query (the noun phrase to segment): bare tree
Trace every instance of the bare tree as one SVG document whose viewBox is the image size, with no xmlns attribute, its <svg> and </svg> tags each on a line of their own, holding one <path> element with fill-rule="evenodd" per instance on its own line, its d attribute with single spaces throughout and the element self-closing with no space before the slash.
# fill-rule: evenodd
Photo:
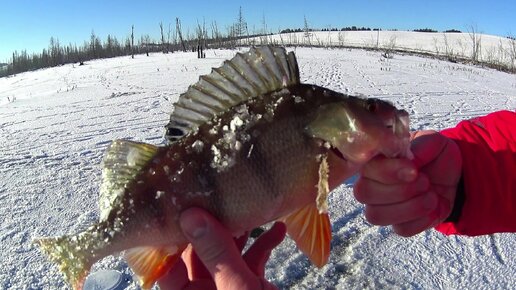
<svg viewBox="0 0 516 290">
<path fill-rule="evenodd" d="M 453 47 L 450 46 L 447 35 L 446 33 L 443 33 L 443 39 L 444 43 L 445 55 L 446 55 L 448 59 L 452 60 L 454 58 L 454 54 Z"/>
<path fill-rule="evenodd" d="M 161 42 L 162 50 L 164 54 L 168 53 L 168 48 L 165 42 L 165 40 L 163 28 L 163 23 L 161 22 L 159 23 L 161 35 Z"/>
<path fill-rule="evenodd" d="M 202 27 L 201 24 L 197 22 L 197 46 L 198 58 L 205 58 L 205 55 L 204 50 L 206 46 L 207 31 L 205 22 L 203 19 L 203 23 Z"/>
<path fill-rule="evenodd" d="M 439 55 L 441 50 L 441 49 L 438 38 L 437 37 L 433 37 L 434 47 L 434 48 L 436 55 Z"/>
<path fill-rule="evenodd" d="M 176 18 L 176 31 L 180 40 L 184 53 L 185 52 L 187 51 L 185 43 L 183 39 L 181 28 L 181 23 L 179 18 Z"/>
<path fill-rule="evenodd" d="M 262 16 L 262 33 L 263 35 L 267 35 L 268 33 L 267 25 L 265 15 L 265 13 L 263 13 Z"/>
<path fill-rule="evenodd" d="M 481 35 L 478 31 L 478 29 L 475 24 L 475 26 L 471 25 L 469 29 L 468 30 L 470 38 L 472 45 L 472 53 L 471 57 L 472 61 L 477 62 L 479 61 L 481 52 Z"/>
<path fill-rule="evenodd" d="M 260 41 L 261 45 L 266 45 L 269 43 L 268 36 L 268 30 L 265 15 L 263 12 L 262 17 L 262 28 L 261 32 Z"/>
<path fill-rule="evenodd" d="M 134 25 L 132 25 L 131 32 L 131 56 L 134 60 Z"/>
<path fill-rule="evenodd" d="M 212 30 L 211 36 L 212 40 L 218 48 L 222 47 L 222 36 L 220 32 L 216 21 L 213 21 L 211 24 L 211 32 Z"/>
<path fill-rule="evenodd" d="M 232 24 L 234 25 L 227 26 L 227 31 L 228 41 L 226 42 L 230 49 L 231 48 L 235 48 L 237 44 L 237 33 L 236 24 Z"/>
<path fill-rule="evenodd" d="M 167 37 L 167 44 L 168 50 L 169 52 L 173 52 L 174 47 L 171 47 L 171 32 L 172 30 L 170 22 L 168 26 Z"/>
<path fill-rule="evenodd" d="M 377 30 L 377 35 L 376 48 L 379 49 L 380 34 L 380 29 Z"/>
<path fill-rule="evenodd" d="M 396 47 L 397 37 L 394 35 L 392 35 L 389 40 L 388 42 L 384 43 L 383 48 L 384 46 L 384 53 L 381 55 L 386 58 L 391 58 L 394 56 L 392 55 Z"/>
<path fill-rule="evenodd" d="M 309 27 L 307 19 L 305 14 L 304 19 L 304 27 L 303 32 L 304 30 L 304 36 L 308 41 L 308 45 L 311 46 L 311 38 L 312 34 L 310 33 L 311 29 Z"/>
<path fill-rule="evenodd" d="M 344 46 L 345 43 L 346 33 L 345 31 L 339 31 L 338 34 L 339 45 L 342 46 Z"/>
<path fill-rule="evenodd" d="M 513 72 L 516 71 L 516 37 L 512 36 L 510 36 L 507 38 L 511 41 L 509 41 L 509 46 L 507 50 L 507 54 L 508 54 L 510 59 L 509 62 L 510 68 Z"/>
<path fill-rule="evenodd" d="M 460 51 L 460 57 L 465 58 L 466 56 L 466 44 L 462 41 L 463 40 L 459 38 L 458 40 L 457 38 L 457 46 L 459 47 Z"/>
<path fill-rule="evenodd" d="M 58 39 L 51 36 L 50 40 L 49 49 L 51 62 L 50 66 L 56 66 L 62 63 L 62 55 L 63 53 Z M 20 59 L 24 59 L 24 51 L 22 51 L 22 55 L 21 55 Z M 96 38 L 93 39 L 96 40 Z"/>
<path fill-rule="evenodd" d="M 247 24 L 244 18 L 242 10 L 242 8 L 240 5 L 239 10 L 238 18 L 237 20 L 236 33 L 238 37 L 241 37 L 247 34 Z"/>
</svg>

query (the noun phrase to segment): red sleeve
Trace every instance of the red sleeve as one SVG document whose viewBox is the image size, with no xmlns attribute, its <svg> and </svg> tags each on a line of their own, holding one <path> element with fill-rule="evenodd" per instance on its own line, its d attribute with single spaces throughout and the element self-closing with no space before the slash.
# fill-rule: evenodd
<svg viewBox="0 0 516 290">
<path fill-rule="evenodd" d="M 454 140 L 458 145 L 462 154 L 463 164 L 464 199 L 460 215 L 456 222 L 445 222 L 437 226 L 437 230 L 445 234 L 456 234 L 474 236 L 502 232 L 516 232 L 516 112 L 501 111 L 467 121 L 460 122 L 456 127 L 442 131 L 441 134 Z"/>
</svg>

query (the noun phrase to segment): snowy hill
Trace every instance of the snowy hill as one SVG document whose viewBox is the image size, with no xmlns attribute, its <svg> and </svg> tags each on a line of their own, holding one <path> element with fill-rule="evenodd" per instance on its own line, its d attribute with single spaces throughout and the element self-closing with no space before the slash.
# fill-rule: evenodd
<svg viewBox="0 0 516 290">
<path fill-rule="evenodd" d="M 123 138 L 158 144 L 162 143 L 163 127 L 167 122 L 173 103 L 198 77 L 232 56 L 236 52 L 225 50 L 207 50 L 207 59 L 197 59 L 193 53 L 156 54 L 92 61 L 83 66 L 66 65 L 0 79 L 0 259 L 0 289 L 64 289 L 66 285 L 58 271 L 31 243 L 31 238 L 79 232 L 98 219 L 97 202 L 103 152 L 112 139 Z M 433 231 L 428 231 L 412 238 L 397 237 L 389 228 L 371 226 L 365 221 L 362 213 L 363 207 L 352 198 L 350 180 L 331 194 L 330 209 L 334 236 L 329 264 L 321 269 L 313 268 L 288 239 L 273 253 L 266 272 L 267 278 L 283 289 L 380 289 L 516 289 L 516 241 L 513 234 L 500 234 L 475 238 L 461 237 L 445 237 Z M 302 80 L 346 93 L 359 93 L 389 100 L 411 113 L 411 129 L 440 129 L 451 126 L 462 120 L 500 109 L 516 109 L 516 76 L 498 71 L 414 56 L 395 55 L 392 59 L 383 58 L 380 52 L 360 50 L 309 48 L 296 48 Z M 116 269 L 130 279 L 130 271 L 119 257 L 109 257 L 96 264 L 93 269 Z M 128 281 L 126 289 L 137 289 L 136 284 Z"/>
<path fill-rule="evenodd" d="M 243 42 L 257 45 L 271 43 L 278 45 L 309 45 L 323 47 L 348 47 L 377 49 L 389 51 L 402 51 L 439 56 L 450 59 L 473 60 L 494 65 L 502 65 L 514 70 L 516 66 L 516 40 L 502 37 L 484 34 L 474 31 L 466 33 L 456 33 L 400 31 L 318 31 L 306 33 L 302 32 L 278 34 L 252 38 Z"/>
</svg>

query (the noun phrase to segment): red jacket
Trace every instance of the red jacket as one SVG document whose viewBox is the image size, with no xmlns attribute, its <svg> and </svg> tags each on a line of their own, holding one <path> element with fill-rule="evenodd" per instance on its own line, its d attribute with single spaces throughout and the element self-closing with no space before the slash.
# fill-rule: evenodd
<svg viewBox="0 0 516 290">
<path fill-rule="evenodd" d="M 461 122 L 454 128 L 446 129 L 440 133 L 454 140 L 459 146 L 463 161 L 463 200 L 456 201 L 463 204 L 454 207 L 454 211 L 461 207 L 460 213 L 456 221 L 444 222 L 435 228 L 445 234 L 457 234 L 473 236 L 502 232 L 516 232 L 516 112 L 501 111 L 470 120 Z"/>
</svg>

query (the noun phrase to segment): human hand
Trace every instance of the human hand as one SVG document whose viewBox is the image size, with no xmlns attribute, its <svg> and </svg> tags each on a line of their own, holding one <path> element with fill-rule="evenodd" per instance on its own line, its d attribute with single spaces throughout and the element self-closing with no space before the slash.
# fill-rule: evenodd
<svg viewBox="0 0 516 290">
<path fill-rule="evenodd" d="M 361 169 L 361 174 L 354 187 L 354 194 L 356 199 L 365 205 L 365 217 L 370 223 L 381 226 L 392 225 L 395 232 L 400 235 L 408 237 L 419 233 L 444 221 L 450 214 L 454 204 L 457 187 L 462 171 L 462 156 L 456 143 L 450 139 L 434 131 L 417 131 L 411 133 L 411 149 L 414 155 L 414 161 L 403 158 L 387 158 L 379 155 L 370 161 Z"/>
<path fill-rule="evenodd" d="M 213 217 L 204 210 L 197 208 L 193 208 L 185 211 L 181 214 L 180 223 L 184 233 L 191 243 L 183 253 L 181 258 L 165 276 L 158 281 L 160 288 L 166 290 L 189 289 L 187 290 L 232 289 L 278 289 L 273 285 L 264 279 L 265 265 L 272 250 L 285 238 L 286 228 L 283 223 L 275 223 L 273 227 L 259 237 L 243 256 L 241 252 L 247 241 L 247 235 L 236 239 Z"/>
</svg>

